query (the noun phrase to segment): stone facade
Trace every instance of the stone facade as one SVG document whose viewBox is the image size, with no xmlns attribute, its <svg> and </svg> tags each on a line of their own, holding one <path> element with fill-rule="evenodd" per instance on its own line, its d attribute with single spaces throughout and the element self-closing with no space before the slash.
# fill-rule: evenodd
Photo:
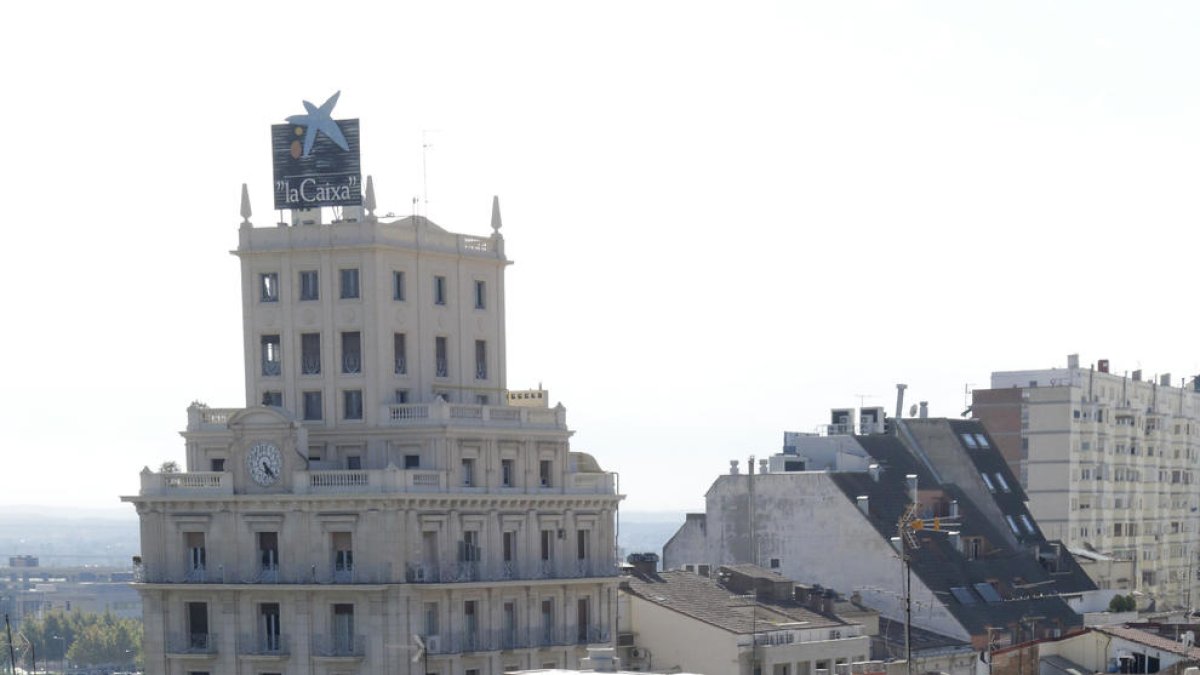
<svg viewBox="0 0 1200 675">
<path fill-rule="evenodd" d="M 144 603 L 147 671 L 175 675 L 191 673 L 425 673 L 493 675 L 515 668 L 576 666 L 589 645 L 611 645 L 616 603 L 615 482 L 591 457 L 570 451 L 565 408 L 548 406 L 542 390 L 510 402 L 506 383 L 503 274 L 507 264 L 496 202 L 490 237 L 453 234 L 420 217 L 387 222 L 348 208 L 342 221 L 259 228 L 243 222 L 237 252 L 242 264 L 246 408 L 229 409 L 193 404 L 188 410 L 185 472 L 143 472 L 140 494 L 128 498 L 140 515 L 142 549 L 138 588 Z"/>
</svg>

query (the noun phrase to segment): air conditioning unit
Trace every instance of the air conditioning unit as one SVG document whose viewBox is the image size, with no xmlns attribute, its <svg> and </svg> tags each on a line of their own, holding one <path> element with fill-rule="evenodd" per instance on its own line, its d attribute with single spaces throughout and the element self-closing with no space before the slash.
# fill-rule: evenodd
<svg viewBox="0 0 1200 675">
<path fill-rule="evenodd" d="M 440 636 L 434 635 L 424 637 L 425 649 L 428 652 L 437 653 L 441 653 Z"/>
<path fill-rule="evenodd" d="M 633 647 L 630 652 L 631 657 L 634 659 L 644 659 L 648 656 L 648 652 L 645 648 L 637 647 Z"/>
</svg>

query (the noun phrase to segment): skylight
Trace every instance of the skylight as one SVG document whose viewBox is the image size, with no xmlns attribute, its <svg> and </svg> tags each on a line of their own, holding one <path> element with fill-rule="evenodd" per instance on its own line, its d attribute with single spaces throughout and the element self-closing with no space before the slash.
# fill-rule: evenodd
<svg viewBox="0 0 1200 675">
<path fill-rule="evenodd" d="M 970 589 L 966 587 L 951 587 L 950 591 L 955 598 L 963 605 L 969 605 L 978 604 L 978 598 L 972 593 Z"/>
<path fill-rule="evenodd" d="M 1002 602 L 1002 599 L 993 586 L 989 583 L 976 583 L 973 586 L 986 603 L 997 603 Z"/>
</svg>

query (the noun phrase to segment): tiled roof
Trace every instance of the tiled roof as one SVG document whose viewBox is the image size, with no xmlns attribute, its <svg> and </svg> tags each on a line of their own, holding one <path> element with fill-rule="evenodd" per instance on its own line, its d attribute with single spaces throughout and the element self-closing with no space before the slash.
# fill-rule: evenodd
<svg viewBox="0 0 1200 675">
<path fill-rule="evenodd" d="M 1093 628 L 1099 632 L 1142 644 L 1160 650 L 1183 656 L 1188 659 L 1200 660 L 1200 647 L 1186 647 L 1180 643 L 1162 636 L 1125 625 L 1120 626 L 1106 626 Z"/>
<path fill-rule="evenodd" d="M 771 629 L 772 625 L 791 624 L 788 628 L 807 629 L 848 625 L 845 621 L 817 613 L 793 601 L 754 600 L 746 596 L 735 594 L 712 579 L 683 571 L 669 571 L 652 575 L 636 574 L 622 580 L 622 586 L 640 598 L 736 634 L 747 634 Z"/>
<path fill-rule="evenodd" d="M 1082 620 L 1058 595 L 1095 589 L 1094 585 L 1064 548 L 1057 559 L 1058 571 L 1052 574 L 1035 557 L 1033 549 L 1053 550 L 1036 526 L 1032 535 L 1024 532 L 1018 537 L 1020 548 L 1013 549 L 1006 522 L 996 522 L 977 507 L 975 499 L 993 499 L 1002 513 L 1015 515 L 1029 514 L 1012 477 L 1013 492 L 969 495 L 954 483 L 940 483 L 928 466 L 909 449 L 900 434 L 857 436 L 856 440 L 881 467 L 878 482 L 865 472 L 834 472 L 831 477 L 851 502 L 861 495 L 869 497 L 869 519 L 881 536 L 888 539 L 897 535 L 897 524 L 908 504 L 905 475 L 916 473 L 921 490 L 941 489 L 949 499 L 958 500 L 961 524 L 955 527 L 962 537 L 983 536 L 995 549 L 973 561 L 957 550 L 945 534 L 916 532 L 919 547 L 911 552 L 913 574 L 932 590 L 970 633 L 985 634 L 988 626 L 1012 625 L 1029 616 L 1040 616 L 1039 625 L 1066 628 L 1081 625 Z M 958 439 L 963 433 L 986 434 L 979 422 L 963 421 L 931 423 L 920 429 L 924 443 L 939 443 L 938 454 L 944 459 L 973 463 L 979 471 L 1011 473 L 995 446 L 967 451 Z M 990 586 L 982 591 L 998 593 L 999 601 L 990 602 L 979 594 L 980 585 Z"/>
</svg>

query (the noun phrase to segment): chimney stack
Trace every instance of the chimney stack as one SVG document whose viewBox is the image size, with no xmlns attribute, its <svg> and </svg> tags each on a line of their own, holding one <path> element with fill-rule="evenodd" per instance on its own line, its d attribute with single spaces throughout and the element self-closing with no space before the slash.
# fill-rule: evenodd
<svg viewBox="0 0 1200 675">
<path fill-rule="evenodd" d="M 856 501 L 858 508 L 864 515 L 869 516 L 869 497 L 865 495 L 861 495 L 857 497 Z"/>
<path fill-rule="evenodd" d="M 897 395 L 895 415 L 897 419 L 901 418 L 903 413 L 903 408 L 904 392 L 907 387 L 907 384 L 896 384 L 897 391 Z"/>
<path fill-rule="evenodd" d="M 928 416 L 928 401 L 921 401 L 919 404 L 919 415 L 920 419 L 926 419 Z"/>
<path fill-rule="evenodd" d="M 915 474 L 907 474 L 906 479 L 907 489 L 909 501 L 913 503 L 917 503 L 918 489 L 918 476 Z"/>
</svg>

